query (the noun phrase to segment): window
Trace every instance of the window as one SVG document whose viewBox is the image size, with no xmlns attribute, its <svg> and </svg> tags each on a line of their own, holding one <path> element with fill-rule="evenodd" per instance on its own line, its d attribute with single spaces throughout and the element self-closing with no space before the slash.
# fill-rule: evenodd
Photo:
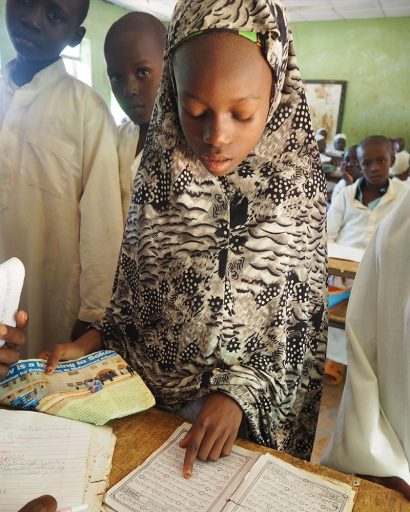
<svg viewBox="0 0 410 512">
<path fill-rule="evenodd" d="M 88 39 L 84 38 L 80 44 L 73 48 L 68 46 L 64 49 L 61 55 L 63 59 L 67 72 L 73 76 L 91 86 L 92 86 L 91 54 L 90 42 Z"/>
</svg>

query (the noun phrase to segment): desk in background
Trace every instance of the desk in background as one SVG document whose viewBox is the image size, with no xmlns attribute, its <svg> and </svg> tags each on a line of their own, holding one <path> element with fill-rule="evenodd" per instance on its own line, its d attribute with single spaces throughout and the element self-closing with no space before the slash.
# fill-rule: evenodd
<svg viewBox="0 0 410 512">
<path fill-rule="evenodd" d="M 110 422 L 117 440 L 109 482 L 110 487 L 116 484 L 138 466 L 144 462 L 147 457 L 163 444 L 179 425 L 186 421 L 182 418 L 153 408 L 142 413 Z M 410 503 L 398 493 L 364 480 L 358 479 L 354 477 L 296 459 L 290 456 L 247 441 L 238 440 L 237 444 L 245 448 L 254 450 L 263 453 L 269 452 L 283 460 L 307 471 L 352 485 L 354 480 L 358 480 L 360 483 L 353 512 L 410 512 Z"/>
</svg>

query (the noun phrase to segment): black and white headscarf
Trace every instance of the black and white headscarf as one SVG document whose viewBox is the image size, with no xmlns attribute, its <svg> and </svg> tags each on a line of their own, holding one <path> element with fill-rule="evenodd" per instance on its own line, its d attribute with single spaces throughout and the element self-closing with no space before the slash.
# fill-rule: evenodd
<svg viewBox="0 0 410 512">
<path fill-rule="evenodd" d="M 102 331 L 106 346 L 119 352 L 137 369 L 155 395 L 159 406 L 169 410 L 176 410 L 211 392 L 222 392 L 236 400 L 245 412 L 251 440 L 309 459 L 314 437 L 320 400 L 326 340 L 326 253 L 325 230 L 326 206 L 325 183 L 294 51 L 293 41 L 282 3 L 274 0 L 184 0 L 178 2 L 169 29 L 164 71 L 142 160 L 135 182 L 112 301 L 105 317 L 96 327 Z M 172 73 L 173 49 L 191 33 L 209 29 L 254 31 L 259 34 L 276 82 L 276 91 L 262 138 L 255 149 L 231 175 L 216 177 L 205 170 L 187 145 L 178 120 Z"/>
</svg>

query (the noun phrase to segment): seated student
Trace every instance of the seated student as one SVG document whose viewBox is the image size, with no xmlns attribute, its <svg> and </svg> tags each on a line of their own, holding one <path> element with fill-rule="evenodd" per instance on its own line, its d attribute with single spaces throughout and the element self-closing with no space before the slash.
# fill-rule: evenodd
<svg viewBox="0 0 410 512">
<path fill-rule="evenodd" d="M 341 471 L 363 475 L 372 475 L 371 479 L 379 483 L 398 490 L 410 498 L 410 281 L 407 277 L 410 257 L 410 192 L 408 192 L 390 215 L 381 223 L 364 256 L 355 280 L 348 307 L 346 324 L 348 339 L 348 365 L 347 378 L 334 436 L 322 463 Z"/>
<path fill-rule="evenodd" d="M 310 459 L 320 401 L 326 337 L 326 216 L 325 185 L 293 44 L 282 2 L 267 0 L 254 9 L 254 0 L 232 0 L 221 9 L 219 0 L 178 1 L 169 29 L 163 76 L 136 179 L 126 227 L 114 293 L 105 318 L 75 342 L 56 345 L 48 355 L 47 374 L 53 371 L 59 359 L 76 358 L 104 347 L 118 351 L 139 372 L 155 396 L 159 407 L 191 416 L 195 423 L 180 445 L 185 448 L 184 475 L 190 477 L 195 459 L 214 460 L 229 453 L 241 426 L 253 441 L 270 446 L 305 459 Z"/>
<path fill-rule="evenodd" d="M 393 180 L 399 180 L 405 183 L 410 186 L 409 167 L 409 155 L 406 151 L 402 151 L 396 154 L 396 158 L 394 163 L 389 172 L 390 176 Z"/>
<path fill-rule="evenodd" d="M 0 88 L 0 262 L 14 256 L 21 258 L 27 273 L 20 305 L 33 316 L 28 329 L 28 353 L 36 356 L 48 340 L 66 340 L 83 332 L 88 324 L 101 317 L 109 300 L 123 229 L 115 124 L 102 99 L 90 88 L 67 73 L 59 53 L 68 45 L 75 47 L 84 36 L 85 30 L 81 25 L 88 11 L 89 0 L 20 1 L 8 0 L 6 4 L 6 18 L 9 34 L 18 56 L 3 68 Z"/>
<path fill-rule="evenodd" d="M 362 176 L 360 165 L 357 156 L 357 145 L 353 145 L 345 152 L 343 161 L 341 165 L 340 170 L 342 176 L 338 183 L 334 187 L 332 195 L 332 202 L 334 200 L 342 189 L 354 183 L 358 178 Z"/>
<path fill-rule="evenodd" d="M 346 147 L 346 135 L 342 133 L 337 133 L 334 138 L 333 141 L 333 148 L 337 151 L 344 152 Z"/>
<path fill-rule="evenodd" d="M 140 162 L 151 116 L 161 75 L 166 35 L 166 30 L 163 24 L 156 18 L 150 14 L 139 12 L 133 12 L 125 15 L 115 22 L 108 31 L 104 45 L 104 51 L 107 67 L 107 72 L 113 92 L 119 104 L 131 121 L 120 124 L 118 146 L 122 203 L 123 207 L 124 222 L 127 216 L 133 182 Z"/>
<path fill-rule="evenodd" d="M 336 242 L 342 245 L 365 249 L 380 222 L 394 207 L 408 189 L 402 182 L 389 180 L 389 169 L 394 162 L 394 158 L 390 141 L 384 136 L 372 136 L 363 140 L 357 147 L 357 154 L 363 177 L 358 179 L 355 183 L 343 189 L 331 204 L 328 213 L 328 242 Z"/>
</svg>

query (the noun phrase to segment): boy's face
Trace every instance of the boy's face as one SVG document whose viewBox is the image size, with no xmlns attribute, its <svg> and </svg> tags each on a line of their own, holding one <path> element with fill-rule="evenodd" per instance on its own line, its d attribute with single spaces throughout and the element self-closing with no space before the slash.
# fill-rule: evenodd
<svg viewBox="0 0 410 512">
<path fill-rule="evenodd" d="M 222 176 L 234 171 L 259 142 L 265 127 L 270 104 L 272 85 L 272 73 L 268 64 L 257 45 L 240 36 L 231 34 L 206 34 L 193 39 L 178 49 L 174 58 L 174 69 L 178 100 L 178 111 L 183 132 L 190 147 L 208 171 L 217 176 Z"/>
<path fill-rule="evenodd" d="M 360 166 L 357 155 L 357 146 L 353 146 L 348 149 L 346 159 L 347 163 L 348 171 L 351 175 L 354 181 L 355 181 L 362 175 Z"/>
<path fill-rule="evenodd" d="M 135 124 L 144 125 L 150 122 L 152 112 L 161 76 L 163 60 L 163 51 L 159 44 L 147 33 L 142 31 L 137 33 L 126 32 L 117 38 L 112 37 L 106 50 L 107 73 L 109 77 L 112 90 L 119 104 L 123 110 Z"/>
<path fill-rule="evenodd" d="M 79 24 L 82 0 L 7 0 L 6 9 L 6 22 L 10 38 L 18 56 L 30 61 L 47 61 L 57 58 L 67 45 L 76 46 L 81 40 L 85 31 Z"/>
<path fill-rule="evenodd" d="M 334 148 L 339 151 L 344 151 L 346 146 L 346 142 L 345 139 L 341 138 L 336 138 L 334 142 Z"/>
<path fill-rule="evenodd" d="M 358 160 L 366 181 L 373 185 L 380 187 L 385 184 L 389 177 L 389 168 L 394 164 L 394 159 L 391 148 L 387 143 L 374 141 L 376 142 L 367 142 L 366 144 L 358 146 L 357 151 Z"/>
</svg>

